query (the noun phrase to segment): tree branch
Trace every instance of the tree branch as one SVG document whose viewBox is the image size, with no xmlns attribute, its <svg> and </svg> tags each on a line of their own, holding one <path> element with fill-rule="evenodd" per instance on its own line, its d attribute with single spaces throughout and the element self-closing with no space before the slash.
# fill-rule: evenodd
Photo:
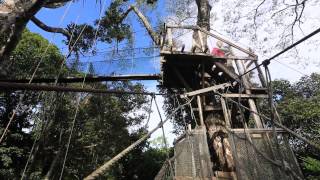
<svg viewBox="0 0 320 180">
<path fill-rule="evenodd" d="M 51 27 L 45 24 L 34 16 L 32 18 L 31 16 L 31 21 L 43 30 L 48 32 L 59 33 L 67 37 L 67 39 L 70 39 L 71 35 L 70 34 L 67 30 L 63 28 Z"/>
<path fill-rule="evenodd" d="M 152 39 L 155 43 L 157 45 L 161 44 L 159 42 L 160 39 L 157 33 L 153 31 L 152 27 L 149 22 L 147 18 L 143 15 L 137 7 L 133 5 L 130 5 L 130 6 L 122 15 L 118 21 L 118 23 L 121 23 L 128 15 L 131 11 L 134 11 L 135 13 L 142 22 L 148 33 Z"/>
<path fill-rule="evenodd" d="M 147 18 L 140 12 L 138 8 L 133 5 L 131 5 L 129 9 L 127 10 L 132 9 L 142 22 L 144 25 L 148 33 L 156 45 L 159 45 L 160 44 L 159 39 L 160 39 L 157 33 L 153 31 L 152 27 L 149 22 Z"/>
<path fill-rule="evenodd" d="M 63 6 L 68 2 L 72 0 L 50 0 L 45 3 L 44 7 L 49 8 L 57 8 Z"/>
</svg>

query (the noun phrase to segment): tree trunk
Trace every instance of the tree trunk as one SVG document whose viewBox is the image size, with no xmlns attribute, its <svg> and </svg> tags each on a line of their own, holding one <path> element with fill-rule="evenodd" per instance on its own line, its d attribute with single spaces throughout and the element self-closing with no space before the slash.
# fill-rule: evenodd
<svg viewBox="0 0 320 180">
<path fill-rule="evenodd" d="M 199 27 L 208 31 L 210 31 L 210 15 L 211 7 L 208 0 L 196 0 L 197 8 L 198 6 L 197 24 Z M 196 47 L 198 50 L 203 51 L 207 48 L 208 48 L 207 43 L 207 35 L 204 33 L 196 31 L 194 31 L 193 36 L 193 47 Z"/>
<path fill-rule="evenodd" d="M 23 31 L 31 17 L 33 16 L 42 8 L 46 1 L 42 0 L 32 0 L 28 1 L 20 0 L 5 0 L 0 6 L 0 19 L 1 23 L 0 32 L 1 36 L 0 37 L 0 75 L 6 75 L 7 73 L 6 71 L 10 65 L 10 56 L 17 44 Z"/>
<path fill-rule="evenodd" d="M 51 8 L 56 8 L 64 5 L 65 3 L 71 0 L 27 0 L 29 1 L 23 0 L 3 0 L 0 6 L 0 24 L 1 22 L 0 31 L 0 76 L 6 76 L 8 70 L 11 63 L 10 60 L 10 56 L 17 44 L 19 40 L 24 29 L 29 21 L 40 9 L 44 7 Z"/>
<path fill-rule="evenodd" d="M 206 126 L 210 141 L 209 144 L 214 149 L 217 159 L 215 159 L 219 164 L 220 170 L 227 171 L 233 171 L 235 166 L 231 151 L 231 147 L 229 142 L 227 138 L 227 131 L 226 131 L 224 118 L 217 114 L 212 113 L 205 117 L 206 121 Z M 210 31 L 210 15 L 211 7 L 208 0 L 195 0 L 198 8 L 197 25 L 201 28 Z M 198 31 L 194 31 L 193 36 L 193 46 L 195 46 L 202 51 L 208 48 L 207 41 L 207 35 Z"/>
<path fill-rule="evenodd" d="M 47 180 L 51 179 L 51 175 L 52 176 L 55 169 L 55 167 L 58 162 L 58 161 L 60 158 L 62 150 L 62 148 L 60 147 L 52 162 L 48 171 L 43 179 L 46 180 Z"/>
</svg>

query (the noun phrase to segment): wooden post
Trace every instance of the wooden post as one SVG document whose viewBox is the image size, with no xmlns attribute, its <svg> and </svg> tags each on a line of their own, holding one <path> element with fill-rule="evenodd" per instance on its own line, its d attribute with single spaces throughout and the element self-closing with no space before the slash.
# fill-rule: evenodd
<svg viewBox="0 0 320 180">
<path fill-rule="evenodd" d="M 198 94 L 197 98 L 197 102 L 199 113 L 200 125 L 203 129 L 204 125 L 203 113 L 201 101 L 201 98 Z"/>
<path fill-rule="evenodd" d="M 172 31 L 172 29 L 171 28 L 167 28 L 168 43 L 169 49 L 172 49 L 173 47 Z"/>
<path fill-rule="evenodd" d="M 244 76 L 243 75 L 242 80 L 245 90 L 246 94 L 251 94 L 251 90 L 249 90 L 251 86 L 248 79 L 246 79 L 248 78 Z M 252 114 L 255 121 L 256 127 L 259 128 L 263 128 L 263 127 L 260 117 L 256 114 L 254 113 Z M 249 98 L 248 100 L 249 106 L 251 110 L 252 111 L 257 112 L 257 108 L 255 103 L 254 100 Z M 242 70 L 241 67 L 240 62 L 238 61 L 236 61 L 236 65 L 239 73 L 242 74 L 245 70 L 246 69 Z"/>
<path fill-rule="evenodd" d="M 200 45 L 201 52 L 205 51 L 204 50 L 204 46 L 202 32 L 198 30 L 197 32 L 198 34 Z"/>
<path fill-rule="evenodd" d="M 262 72 L 261 67 L 259 67 L 257 61 L 254 61 L 256 68 L 257 66 L 258 75 L 262 85 L 262 87 L 266 87 L 266 81 Z"/>
<path fill-rule="evenodd" d="M 220 99 L 223 112 L 225 120 L 226 126 L 227 128 L 231 128 L 231 120 L 229 112 L 227 106 L 225 99 L 222 97 Z"/>
<path fill-rule="evenodd" d="M 166 41 L 167 29 L 166 25 L 164 23 L 164 31 L 162 35 L 163 36 L 162 39 L 161 46 L 161 50 L 163 50 L 165 46 Z"/>
</svg>

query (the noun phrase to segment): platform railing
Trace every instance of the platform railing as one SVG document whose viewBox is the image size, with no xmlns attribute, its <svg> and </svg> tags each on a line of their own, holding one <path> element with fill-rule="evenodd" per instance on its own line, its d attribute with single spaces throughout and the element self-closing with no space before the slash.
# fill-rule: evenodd
<svg viewBox="0 0 320 180">
<path fill-rule="evenodd" d="M 257 55 L 250 50 L 242 47 L 236 43 L 229 40 L 227 40 L 220 35 L 214 32 L 209 31 L 199 27 L 200 26 L 186 25 L 180 25 L 182 26 L 174 25 L 164 25 L 164 30 L 161 36 L 161 50 L 166 50 L 173 51 L 174 47 L 174 40 L 172 35 L 174 30 L 192 30 L 197 33 L 198 33 L 198 37 L 206 36 L 211 37 L 224 43 L 246 54 L 251 58 L 253 59 L 257 59 Z M 201 52 L 204 53 L 208 52 L 208 49 L 203 48 L 202 50 L 201 48 Z M 184 52 L 185 51 L 184 46 L 182 46 L 180 51 Z M 194 51 L 194 49 L 191 49 L 190 52 Z M 203 44 L 203 41 L 199 43 Z M 201 40 L 203 38 L 200 38 L 200 42 Z"/>
</svg>

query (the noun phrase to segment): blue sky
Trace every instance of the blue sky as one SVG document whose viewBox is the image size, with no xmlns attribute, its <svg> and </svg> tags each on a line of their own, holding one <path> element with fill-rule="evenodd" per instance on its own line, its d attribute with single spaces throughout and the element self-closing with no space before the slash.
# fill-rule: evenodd
<svg viewBox="0 0 320 180">
<path fill-rule="evenodd" d="M 156 49 L 147 55 L 144 54 L 142 50 L 138 49 L 134 51 L 135 55 L 130 57 L 126 57 L 124 62 L 119 64 L 116 60 L 119 58 L 110 58 L 110 54 L 104 53 L 117 49 L 115 44 L 98 43 L 97 45 L 98 51 L 102 51 L 102 52 L 93 57 L 82 57 L 81 60 L 86 62 L 90 61 L 94 61 L 94 65 L 98 74 L 109 74 L 112 72 L 117 74 L 140 73 L 144 73 L 148 74 L 155 73 L 159 73 L 159 63 L 158 59 L 159 51 Z M 94 2 L 84 1 L 81 0 L 70 4 L 70 9 L 68 4 L 58 9 L 49 9 L 43 8 L 40 12 L 36 14 L 36 17 L 50 26 L 57 27 L 65 27 L 72 22 L 76 22 L 77 24 L 86 23 L 93 24 L 93 22 L 99 18 L 100 11 L 102 7 Z M 147 47 L 153 47 L 151 40 L 133 12 L 132 12 L 128 18 L 134 33 L 134 48 Z M 59 48 L 64 55 L 67 49 L 63 41 L 66 38 L 60 34 L 55 34 L 46 32 L 39 28 L 31 22 L 28 22 L 28 28 L 32 31 L 40 34 L 59 47 Z M 152 26 L 156 26 L 157 18 L 162 15 L 160 10 L 164 8 L 163 3 L 159 3 L 155 10 L 147 14 L 150 19 Z M 125 50 L 125 43 L 121 43 L 117 46 L 119 50 Z M 109 6 L 110 2 L 111 1 L 107 0 L 105 6 Z M 61 24 L 61 18 L 66 14 Z"/>
</svg>

